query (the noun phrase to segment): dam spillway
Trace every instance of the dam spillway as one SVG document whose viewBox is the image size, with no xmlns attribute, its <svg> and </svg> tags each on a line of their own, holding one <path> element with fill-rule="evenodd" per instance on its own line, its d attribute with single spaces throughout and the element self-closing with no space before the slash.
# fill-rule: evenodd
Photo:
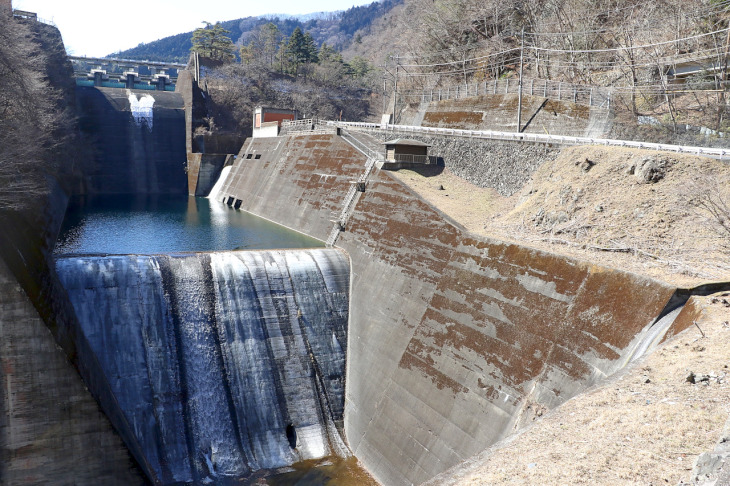
<svg viewBox="0 0 730 486">
<path fill-rule="evenodd" d="M 269 251 L 261 258 L 232 253 L 61 257 L 56 268 L 78 316 L 79 328 L 74 329 L 79 365 L 87 384 L 148 479 L 161 484 L 245 478 L 253 471 L 329 454 L 345 454 L 343 436 L 359 460 L 385 485 L 419 484 L 521 428 L 536 410 L 551 409 L 626 365 L 649 325 L 663 312 L 675 289 L 656 281 L 508 243 L 471 235 L 385 172 L 375 170 L 363 193 L 357 193 L 352 215 L 338 242 L 353 261 L 352 292 L 347 292 L 349 274 L 335 287 L 329 279 L 339 274 L 318 263 L 311 277 L 297 278 L 304 257 Z M 223 184 L 223 197 L 246 210 L 324 240 L 332 229 L 332 215 L 339 213 L 351 183 L 362 175 L 366 159 L 338 136 L 321 134 L 248 141 L 237 160 Z M 127 193 L 161 194 L 178 192 L 177 151 L 183 138 L 175 129 L 160 135 L 167 113 L 177 127 L 182 117 L 174 97 L 168 112 L 165 103 L 102 92 L 88 109 L 109 108 L 113 116 L 99 118 L 99 123 L 114 119 L 126 127 L 86 172 L 88 194 Z M 347 318 L 330 309 L 344 291 L 353 301 Z M 324 333 L 308 327 L 320 315 L 340 315 Z M 173 133 L 175 151 L 168 152 L 156 142 Z M 325 310 L 306 311 L 303 298 L 325 303 Z M 116 134 L 115 122 L 100 128 L 99 140 Z M 117 141 L 128 155 L 115 159 Z M 325 288 L 323 302 L 315 297 Z M 348 258 L 337 252 L 340 264 Z"/>
<path fill-rule="evenodd" d="M 106 385 L 90 391 L 99 397 L 107 386 L 114 398 L 100 401 L 118 408 L 105 411 L 150 479 L 161 484 L 244 477 L 256 470 L 285 466 L 301 460 L 346 454 L 342 439 L 346 342 L 349 289 L 349 262 L 339 250 L 302 250 L 296 251 L 225 252 L 151 256 L 66 256 L 57 259 L 57 271 L 77 314 L 81 333 L 92 355 L 78 357 L 94 377 L 88 381 Z"/>
</svg>

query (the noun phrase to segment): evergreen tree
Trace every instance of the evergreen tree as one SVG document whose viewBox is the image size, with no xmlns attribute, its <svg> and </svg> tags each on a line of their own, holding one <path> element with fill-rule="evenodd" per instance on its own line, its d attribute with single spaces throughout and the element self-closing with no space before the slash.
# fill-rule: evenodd
<svg viewBox="0 0 730 486">
<path fill-rule="evenodd" d="M 289 61 L 293 66 L 294 75 L 298 75 L 300 66 L 304 64 L 312 64 L 318 62 L 318 49 L 314 40 L 310 33 L 302 33 L 301 29 L 297 27 L 290 37 L 286 47 L 287 56 Z"/>
<path fill-rule="evenodd" d="M 318 52 L 318 61 L 313 74 L 315 79 L 319 81 L 325 86 L 336 86 L 340 84 L 342 80 L 349 74 L 349 67 L 344 62 L 341 54 L 324 42 Z"/>
<path fill-rule="evenodd" d="M 289 63 L 293 65 L 293 69 L 295 76 L 299 74 L 299 66 L 306 60 L 306 52 L 304 35 L 298 26 L 292 33 L 287 43 L 286 52 Z"/>
<path fill-rule="evenodd" d="M 305 32 L 303 40 L 304 60 L 305 63 L 315 63 L 319 62 L 318 57 L 318 50 L 315 42 L 312 36 L 309 32 Z"/>
<path fill-rule="evenodd" d="M 369 62 L 365 59 L 359 56 L 355 56 L 349 61 L 350 73 L 353 78 L 363 78 L 373 69 Z"/>
<path fill-rule="evenodd" d="M 230 32 L 222 27 L 219 22 L 213 25 L 209 22 L 205 22 L 205 26 L 194 31 L 192 37 L 192 44 L 191 51 L 197 52 L 200 55 L 212 59 L 225 62 L 229 62 L 235 60 L 235 46 L 228 35 Z"/>
<path fill-rule="evenodd" d="M 256 52 L 252 42 L 251 43 L 241 46 L 239 53 L 240 59 L 242 64 L 251 64 L 256 58 Z"/>
</svg>

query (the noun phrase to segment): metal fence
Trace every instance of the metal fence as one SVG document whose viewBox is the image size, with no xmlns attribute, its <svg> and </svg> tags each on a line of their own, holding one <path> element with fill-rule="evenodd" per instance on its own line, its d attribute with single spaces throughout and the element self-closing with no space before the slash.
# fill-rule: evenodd
<svg viewBox="0 0 730 486">
<path fill-rule="evenodd" d="M 506 78 L 467 83 L 448 87 L 420 90 L 398 90 L 398 97 L 401 102 L 418 103 L 460 99 L 482 95 L 515 94 L 519 93 L 519 80 Z M 606 88 L 540 79 L 524 79 L 522 89 L 524 95 L 538 96 L 559 101 L 566 101 L 593 107 L 611 109 L 611 90 Z"/>
<path fill-rule="evenodd" d="M 282 120 L 281 126 L 283 130 L 312 130 L 318 122 L 318 120 L 313 118 L 307 118 L 309 119 L 289 120 Z"/>
</svg>

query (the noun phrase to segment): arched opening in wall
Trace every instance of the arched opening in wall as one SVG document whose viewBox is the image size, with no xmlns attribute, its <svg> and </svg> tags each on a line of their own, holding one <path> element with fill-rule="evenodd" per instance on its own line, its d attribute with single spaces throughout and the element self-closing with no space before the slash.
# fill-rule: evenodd
<svg viewBox="0 0 730 486">
<path fill-rule="evenodd" d="M 291 448 L 294 449 L 296 448 L 297 440 L 297 435 L 296 430 L 293 424 L 288 424 L 286 428 L 286 436 L 288 441 Z"/>
</svg>

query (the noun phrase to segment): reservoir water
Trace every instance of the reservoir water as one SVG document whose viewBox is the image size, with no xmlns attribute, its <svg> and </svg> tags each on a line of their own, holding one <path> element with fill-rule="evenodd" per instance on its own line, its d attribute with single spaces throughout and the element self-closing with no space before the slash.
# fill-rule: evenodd
<svg viewBox="0 0 730 486">
<path fill-rule="evenodd" d="M 275 249 L 324 247 L 324 243 L 318 240 L 242 211 L 231 208 L 217 201 L 185 196 L 125 196 L 112 196 L 76 197 L 70 203 L 55 250 L 56 255 L 78 253 L 124 254 L 152 254 L 194 251 L 215 251 L 239 249 Z"/>
</svg>

